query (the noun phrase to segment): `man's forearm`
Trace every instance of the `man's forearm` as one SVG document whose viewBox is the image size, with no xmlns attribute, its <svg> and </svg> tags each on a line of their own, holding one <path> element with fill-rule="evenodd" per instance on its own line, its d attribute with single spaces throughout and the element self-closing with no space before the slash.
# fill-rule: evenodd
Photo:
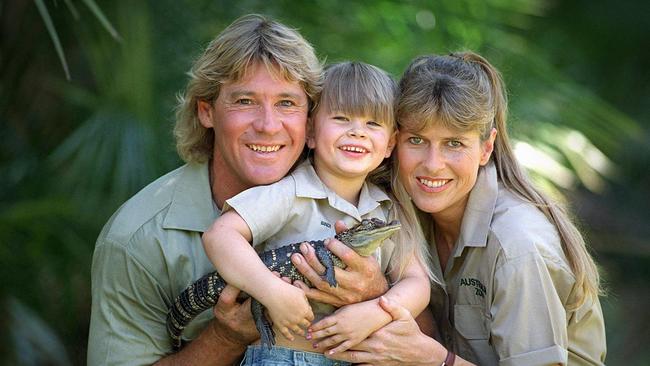
<svg viewBox="0 0 650 366">
<path fill-rule="evenodd" d="M 240 360 L 246 349 L 247 345 L 242 344 L 235 341 L 220 333 L 214 325 L 215 319 L 203 331 L 198 337 L 188 344 L 180 351 L 164 358 L 154 364 L 158 366 L 185 365 L 198 365 L 222 366 L 235 364 Z"/>
</svg>

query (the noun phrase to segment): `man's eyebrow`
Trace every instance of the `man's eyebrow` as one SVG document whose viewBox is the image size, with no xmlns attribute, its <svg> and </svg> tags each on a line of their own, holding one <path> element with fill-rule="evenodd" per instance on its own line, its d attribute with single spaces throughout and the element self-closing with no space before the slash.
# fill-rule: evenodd
<svg viewBox="0 0 650 366">
<path fill-rule="evenodd" d="M 230 92 L 228 95 L 231 98 L 235 98 L 243 96 L 253 96 L 256 94 L 255 92 L 251 90 L 242 89 L 238 89 Z"/>
<path fill-rule="evenodd" d="M 231 98 L 235 98 L 244 96 L 251 97 L 257 95 L 256 91 L 244 89 L 240 89 L 236 90 L 233 90 L 227 95 Z M 299 99 L 304 95 L 300 93 L 285 92 L 277 95 L 277 97 L 282 98 L 286 98 Z"/>
</svg>

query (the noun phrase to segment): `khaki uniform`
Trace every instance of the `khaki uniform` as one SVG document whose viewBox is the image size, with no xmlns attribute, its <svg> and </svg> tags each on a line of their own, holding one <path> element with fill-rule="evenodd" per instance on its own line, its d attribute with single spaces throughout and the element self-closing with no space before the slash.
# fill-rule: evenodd
<svg viewBox="0 0 650 366">
<path fill-rule="evenodd" d="M 604 323 L 600 303 L 589 301 L 575 311 L 567 311 L 566 304 L 573 300 L 575 279 L 563 252 L 557 230 L 536 207 L 517 198 L 498 182 L 495 166 L 491 163 L 480 170 L 477 182 L 471 193 L 463 219 L 459 238 L 453 250 L 443 275 L 433 239 L 433 224 L 423 215 L 425 234 L 430 240 L 434 272 L 444 283 L 432 285 L 431 305 L 441 333 L 443 343 L 465 359 L 480 365 L 537 365 L 557 363 L 575 365 L 603 365 L 606 351 Z"/>
<path fill-rule="evenodd" d="M 306 161 L 296 168 L 294 172 L 274 184 L 251 188 L 226 201 L 224 212 L 232 207 L 246 222 L 252 233 L 254 247 L 260 252 L 307 240 L 319 240 L 333 237 L 335 233 L 334 225 L 337 220 L 343 220 L 348 227 L 356 226 L 362 219 L 377 218 L 387 221 L 392 203 L 386 193 L 376 185 L 366 182 L 361 190 L 357 207 L 343 199 L 323 184 L 310 163 Z M 389 238 L 374 254 L 385 274 L 392 255 L 394 243 Z M 317 318 L 321 317 L 327 313 L 319 312 Z"/>
<path fill-rule="evenodd" d="M 207 273 L 215 269 L 205 254 L 201 241 L 201 235 L 220 214 L 213 203 L 208 174 L 207 164 L 187 164 L 173 171 L 153 182 L 127 201 L 108 221 L 97 240 L 92 263 L 92 308 L 88 349 L 88 365 L 150 365 L 173 350 L 165 325 L 167 312 L 174 298 L 189 285 Z M 183 332 L 184 339 L 194 339 L 213 317 L 212 311 L 206 311 L 193 320 Z"/>
</svg>

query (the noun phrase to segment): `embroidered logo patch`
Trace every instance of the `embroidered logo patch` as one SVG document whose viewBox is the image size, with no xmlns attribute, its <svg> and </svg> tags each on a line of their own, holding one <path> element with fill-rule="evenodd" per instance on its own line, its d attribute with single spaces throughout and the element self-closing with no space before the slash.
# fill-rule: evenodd
<svg viewBox="0 0 650 366">
<path fill-rule="evenodd" d="M 322 220 L 320 224 L 323 226 L 328 227 L 326 228 L 331 228 L 331 224 L 327 222 L 323 221 Z"/>
<path fill-rule="evenodd" d="M 485 297 L 486 288 L 478 279 L 474 278 L 461 278 L 460 280 L 460 284 L 461 288 L 463 286 L 472 287 L 475 289 L 475 293 L 476 295 L 481 297 Z"/>
</svg>

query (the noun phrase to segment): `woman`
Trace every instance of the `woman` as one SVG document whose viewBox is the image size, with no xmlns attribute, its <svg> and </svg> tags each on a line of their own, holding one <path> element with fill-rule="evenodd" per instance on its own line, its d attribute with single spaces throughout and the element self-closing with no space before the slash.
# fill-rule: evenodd
<svg viewBox="0 0 650 366">
<path fill-rule="evenodd" d="M 457 53 L 447 56 L 426 56 L 415 59 L 402 76 L 397 111 L 399 133 L 396 169 L 399 181 L 394 182 L 395 195 L 410 195 L 430 247 L 433 271 L 442 282 L 431 291 L 431 307 L 441 335 L 437 341 L 421 333 L 409 313 L 395 304 L 382 299 L 381 306 L 393 316 L 394 321 L 349 351 L 331 357 L 352 362 L 379 364 L 479 365 L 603 364 L 606 350 L 604 326 L 599 300 L 599 279 L 597 269 L 585 246 L 583 239 L 565 211 L 534 187 L 523 172 L 513 154 L 506 128 L 506 97 L 499 73 L 482 57 L 472 53 Z"/>
</svg>

